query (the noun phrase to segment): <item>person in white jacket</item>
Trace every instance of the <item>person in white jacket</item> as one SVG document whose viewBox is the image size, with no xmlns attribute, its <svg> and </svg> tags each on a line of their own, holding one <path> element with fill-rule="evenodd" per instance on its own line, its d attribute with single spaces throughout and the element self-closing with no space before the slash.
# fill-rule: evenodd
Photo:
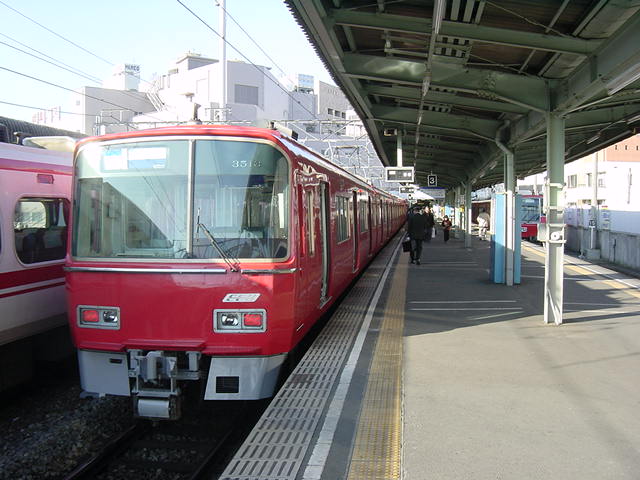
<svg viewBox="0 0 640 480">
<path fill-rule="evenodd" d="M 490 215 L 486 212 L 484 208 L 482 208 L 477 218 L 479 229 L 479 238 L 482 240 L 487 240 L 486 236 L 490 223 Z"/>
</svg>

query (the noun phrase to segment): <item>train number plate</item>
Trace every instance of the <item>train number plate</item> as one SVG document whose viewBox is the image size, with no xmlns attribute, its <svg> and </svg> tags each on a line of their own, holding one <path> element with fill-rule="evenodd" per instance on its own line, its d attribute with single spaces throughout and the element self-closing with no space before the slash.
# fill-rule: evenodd
<svg viewBox="0 0 640 480">
<path fill-rule="evenodd" d="M 246 302 L 255 302 L 259 298 L 260 294 L 258 293 L 229 293 L 224 297 L 222 301 L 227 303 Z"/>
</svg>

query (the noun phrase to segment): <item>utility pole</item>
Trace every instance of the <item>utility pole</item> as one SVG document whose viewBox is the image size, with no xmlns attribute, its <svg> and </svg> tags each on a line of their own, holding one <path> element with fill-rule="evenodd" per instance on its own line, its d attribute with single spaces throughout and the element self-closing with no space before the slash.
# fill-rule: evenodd
<svg viewBox="0 0 640 480">
<path fill-rule="evenodd" d="M 219 33 L 220 31 L 219 48 L 220 68 L 219 70 L 220 76 L 219 80 L 220 98 L 219 120 L 223 122 L 227 121 L 226 115 L 227 99 L 227 72 L 226 49 L 226 0 L 215 0 L 220 9 L 219 16 Z"/>
</svg>

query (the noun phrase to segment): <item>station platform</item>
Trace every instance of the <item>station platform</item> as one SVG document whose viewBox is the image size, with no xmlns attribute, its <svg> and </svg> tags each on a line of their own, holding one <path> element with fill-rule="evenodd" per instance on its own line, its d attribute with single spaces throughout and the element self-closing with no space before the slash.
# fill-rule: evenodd
<svg viewBox="0 0 640 480">
<path fill-rule="evenodd" d="M 463 241 L 452 238 L 446 245 L 440 236 L 425 244 L 421 266 L 409 264 L 409 256 L 399 248 L 400 235 L 390 243 L 355 284 L 220 478 L 229 480 L 492 479 L 638 479 L 640 468 L 640 279 L 566 255 L 564 290 L 564 323 L 559 326 L 543 324 L 544 250 L 534 244 L 522 244 L 522 284 L 511 287 L 493 284 L 489 278 L 489 243 L 473 238 L 472 249 L 465 249 Z"/>
</svg>

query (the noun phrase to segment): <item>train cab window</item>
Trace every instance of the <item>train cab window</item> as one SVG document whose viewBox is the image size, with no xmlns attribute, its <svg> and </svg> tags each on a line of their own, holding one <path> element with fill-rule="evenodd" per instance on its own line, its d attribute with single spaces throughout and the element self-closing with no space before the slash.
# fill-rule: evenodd
<svg viewBox="0 0 640 480">
<path fill-rule="evenodd" d="M 285 259 L 288 255 L 289 231 L 289 165 L 282 153 L 271 145 L 249 141 L 197 140 L 195 150 L 194 225 L 202 227 L 196 230 L 193 242 L 193 256 L 197 258 L 219 258 L 218 249 L 222 249 L 229 257 L 243 259 Z M 214 248 L 211 241 L 203 230 L 207 227 L 219 247 Z"/>
<path fill-rule="evenodd" d="M 79 257 L 177 259 L 284 259 L 288 258 L 289 220 L 289 164 L 283 154 L 271 145 L 256 141 L 239 141 L 224 139 L 167 138 L 169 139 L 86 144 L 80 151 L 76 160 L 77 170 L 73 255 Z"/>
<path fill-rule="evenodd" d="M 16 254 L 22 263 L 29 264 L 62 259 L 66 252 L 68 204 L 67 199 L 55 198 L 21 198 L 16 205 L 14 213 L 14 233 Z"/>
</svg>

